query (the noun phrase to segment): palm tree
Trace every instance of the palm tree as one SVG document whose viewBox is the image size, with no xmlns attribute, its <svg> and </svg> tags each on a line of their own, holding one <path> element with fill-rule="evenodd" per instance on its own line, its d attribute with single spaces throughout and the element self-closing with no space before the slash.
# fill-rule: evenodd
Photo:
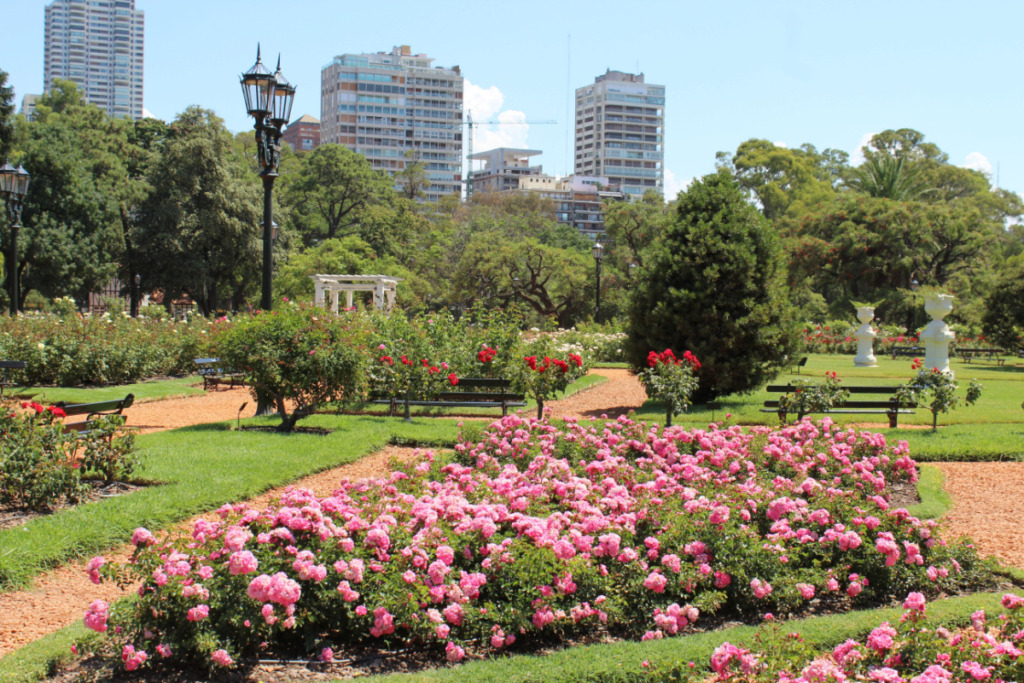
<svg viewBox="0 0 1024 683">
<path fill-rule="evenodd" d="M 921 177 L 920 166 L 906 166 L 904 157 L 897 157 L 876 155 L 867 160 L 860 166 L 851 170 L 850 176 L 844 183 L 852 189 L 863 192 L 872 197 L 906 201 L 917 199 L 933 191 Z"/>
</svg>

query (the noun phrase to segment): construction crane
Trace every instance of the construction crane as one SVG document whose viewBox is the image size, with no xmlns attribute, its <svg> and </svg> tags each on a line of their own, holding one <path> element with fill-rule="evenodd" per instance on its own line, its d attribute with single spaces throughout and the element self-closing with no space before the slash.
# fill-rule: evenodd
<svg viewBox="0 0 1024 683">
<path fill-rule="evenodd" d="M 467 160 L 468 170 L 466 176 L 466 197 L 467 201 L 472 197 L 473 191 L 473 170 L 472 166 L 473 144 L 473 129 L 475 125 L 546 125 L 555 124 L 558 122 L 553 120 L 531 121 L 491 121 L 483 123 L 474 123 L 471 111 L 467 111 L 463 125 L 468 126 L 467 155 Z"/>
</svg>

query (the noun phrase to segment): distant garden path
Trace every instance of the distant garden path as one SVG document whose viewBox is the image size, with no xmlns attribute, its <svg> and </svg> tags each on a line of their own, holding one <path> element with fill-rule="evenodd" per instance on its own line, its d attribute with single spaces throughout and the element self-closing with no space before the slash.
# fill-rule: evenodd
<svg viewBox="0 0 1024 683">
<path fill-rule="evenodd" d="M 1015 566 L 1024 567 L 1024 538 L 1019 520 L 1024 519 L 1024 463 L 939 463 L 955 505 L 947 517 L 950 536 L 968 535 L 975 539 L 982 554 L 992 554 Z M 63 567 L 40 576 L 33 589 L 0 595 L 0 657 L 28 643 L 80 619 L 89 603 L 96 599 L 114 600 L 121 594 L 112 584 L 94 585 L 86 577 L 83 563 Z M 256 409 L 253 400 L 245 388 L 212 390 L 203 395 L 136 404 L 127 411 L 128 423 L 146 433 L 197 424 L 235 419 L 243 403 L 248 403 L 241 415 L 250 417 Z M 647 396 L 636 378 L 623 369 L 599 369 L 594 371 L 609 380 L 549 405 L 554 418 L 614 418 L 642 405 Z M 390 447 L 356 462 L 302 479 L 293 485 L 312 489 L 319 495 L 328 495 L 342 478 L 358 479 L 386 474 L 391 459 L 412 459 L 412 449 Z M 281 491 L 275 489 L 249 502 L 258 505 L 268 502 Z M 108 559 L 127 560 L 128 548 L 106 554 Z"/>
</svg>

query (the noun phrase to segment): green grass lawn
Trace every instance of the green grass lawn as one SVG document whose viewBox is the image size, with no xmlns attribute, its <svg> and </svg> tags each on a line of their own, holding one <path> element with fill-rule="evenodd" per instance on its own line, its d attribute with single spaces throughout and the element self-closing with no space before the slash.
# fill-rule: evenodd
<svg viewBox="0 0 1024 683">
<path fill-rule="evenodd" d="M 187 377 L 147 381 L 126 385 L 102 387 L 72 388 L 54 387 L 19 387 L 13 392 L 16 397 L 48 404 L 64 401 L 70 403 L 89 403 L 120 399 L 130 393 L 134 394 L 136 402 L 189 396 L 203 394 L 202 379 L 198 375 Z"/>
<path fill-rule="evenodd" d="M 35 520 L 22 529 L 0 530 L 0 588 L 7 590 L 26 585 L 38 571 L 101 552 L 126 542 L 137 525 L 156 530 L 229 502 L 238 501 L 312 473 L 351 462 L 391 442 L 449 445 L 457 438 L 457 420 L 415 416 L 411 422 L 370 415 L 316 415 L 299 424 L 333 429 L 327 436 L 232 430 L 234 422 L 200 426 L 137 437 L 142 466 L 139 476 L 162 485 Z M 629 642 L 564 649 L 547 656 L 525 655 L 497 658 L 453 668 L 376 679 L 387 681 L 630 681 L 641 679 L 644 659 L 662 671 L 692 660 L 706 670 L 711 650 L 724 640 L 751 645 L 754 628 L 738 628 L 644 643 Z M 982 360 L 967 365 L 955 359 L 952 369 L 963 382 L 977 376 L 985 388 L 980 404 L 940 415 L 940 431 L 901 428 L 880 430 L 888 436 L 909 441 L 913 457 L 923 460 L 1024 458 L 1020 401 L 1024 396 L 1024 365 L 1012 360 L 1004 368 Z M 68 657 L 69 644 L 87 632 L 77 623 L 0 659 L 0 681 L 42 680 L 53 660 Z M 898 619 L 898 610 L 873 610 L 787 622 L 786 631 L 800 631 L 814 646 L 828 647 L 849 637 L 859 637 L 885 619 Z M 835 371 L 847 384 L 895 384 L 911 378 L 910 360 L 881 357 L 877 368 L 855 368 L 851 356 L 815 355 L 799 376 L 821 379 L 826 371 Z M 711 420 L 734 424 L 775 424 L 775 415 L 758 412 L 768 395 L 763 389 L 748 395 L 724 397 L 713 411 L 700 406 L 676 420 L 681 424 L 705 427 Z M 948 622 L 963 623 L 976 608 L 998 613 L 998 594 L 980 594 L 930 603 L 929 616 Z M 949 505 L 937 470 L 925 466 L 919 488 L 923 502 L 913 513 L 928 517 L 942 514 Z M 665 416 L 660 406 L 649 401 L 637 416 L 660 423 Z M 123 396 L 131 387 L 117 387 L 111 396 L 83 398 L 56 393 L 56 400 L 92 401 Z M 885 421 L 884 416 L 836 416 L 841 423 Z M 931 413 L 921 409 L 905 423 L 930 426 Z M 604 379 L 587 377 L 570 388 L 577 391 Z M 249 418 L 243 424 L 275 424 L 276 418 Z M 775 382 L 782 383 L 799 375 L 783 373 Z"/>
<path fill-rule="evenodd" d="M 1020 406 L 1024 396 L 1024 361 L 1009 357 L 1003 367 L 989 360 L 976 360 L 968 364 L 958 358 L 951 361 L 951 368 L 961 384 L 958 394 L 962 397 L 967 383 L 974 377 L 981 382 L 984 390 L 980 399 L 973 407 L 963 404 L 948 413 L 940 413 L 938 432 L 919 428 L 931 425 L 932 416 L 927 407 L 918 407 L 914 415 L 901 415 L 896 430 L 888 429 L 886 415 L 859 414 L 831 416 L 838 424 L 873 423 L 884 425 L 875 429 L 892 438 L 907 440 L 913 457 L 923 460 L 1024 460 L 1024 412 Z M 771 384 L 783 384 L 798 378 L 820 381 L 828 370 L 836 372 L 842 382 L 848 385 L 894 385 L 907 382 L 915 373 L 911 368 L 911 359 L 879 356 L 877 368 L 854 367 L 852 355 L 810 355 L 807 364 L 798 375 L 795 371 L 783 372 Z M 718 399 L 714 408 L 694 405 L 689 413 L 675 417 L 674 423 L 694 427 L 703 427 L 712 421 L 745 425 L 760 424 L 774 426 L 779 422 L 775 413 L 761 413 L 764 401 L 779 398 L 761 388 L 749 394 L 728 396 Z M 665 410 L 659 402 L 649 401 L 637 413 L 638 418 L 663 424 Z M 811 415 L 812 419 L 820 419 L 821 415 Z"/>
</svg>

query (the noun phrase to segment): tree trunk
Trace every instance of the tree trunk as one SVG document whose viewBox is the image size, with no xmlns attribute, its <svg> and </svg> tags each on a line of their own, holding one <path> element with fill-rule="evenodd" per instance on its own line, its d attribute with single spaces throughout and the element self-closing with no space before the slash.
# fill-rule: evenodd
<svg viewBox="0 0 1024 683">
<path fill-rule="evenodd" d="M 537 420 L 543 420 L 543 400 L 538 398 L 537 403 Z"/>
</svg>

